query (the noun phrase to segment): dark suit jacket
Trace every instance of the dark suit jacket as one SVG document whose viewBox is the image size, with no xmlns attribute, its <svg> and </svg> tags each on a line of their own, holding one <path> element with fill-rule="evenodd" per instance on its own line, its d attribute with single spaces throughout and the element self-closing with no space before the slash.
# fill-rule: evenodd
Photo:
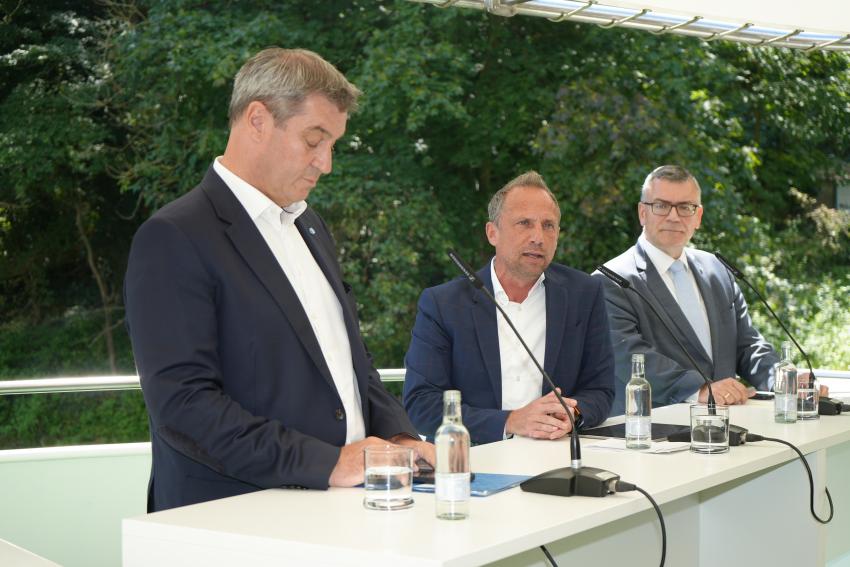
<svg viewBox="0 0 850 567">
<path fill-rule="evenodd" d="M 743 294 L 732 276 L 713 255 L 694 249 L 688 249 L 689 262 L 707 310 L 712 344 L 712 359 L 708 356 L 682 311 L 644 250 L 639 243 L 605 265 L 628 280 L 633 287 L 649 299 L 694 358 L 708 378 L 717 379 L 738 375 L 760 389 L 770 390 L 773 364 L 779 359 L 772 347 L 753 326 Z M 595 273 L 605 284 L 616 365 L 617 388 L 611 415 L 621 415 L 624 411 L 625 385 L 630 378 L 632 353 L 645 353 L 645 373 L 651 384 L 653 406 L 683 402 L 705 382 L 648 306 L 632 291 L 622 289 L 599 273 Z"/>
<path fill-rule="evenodd" d="M 288 484 L 325 490 L 346 436 L 346 418 L 335 385 L 305 312 L 292 287 L 249 215 L 211 167 L 199 186 L 160 210 L 142 225 L 133 240 L 125 282 L 125 298 L 128 326 L 151 426 L 153 464 L 148 509 L 159 510 Z M 384 390 L 359 333 L 355 302 L 348 284 L 343 283 L 332 238 L 322 219 L 309 207 L 295 223 L 341 302 L 368 435 L 387 437 L 403 432 L 416 434 L 400 403 Z"/>
<path fill-rule="evenodd" d="M 405 362 L 404 404 L 413 422 L 421 433 L 432 437 L 442 420 L 444 390 L 457 389 L 462 392 L 462 418 L 475 444 L 502 440 L 508 411 L 502 409 L 501 366 L 495 305 L 481 291 L 473 288 L 464 277 L 424 291 L 420 297 L 417 316 Z M 613 397 L 613 361 L 602 285 L 580 271 L 552 263 L 545 272 L 546 308 L 546 330 L 544 368 L 565 396 L 577 399 L 586 426 L 594 426 L 607 418 Z M 489 264 L 477 273 L 492 294 L 491 274 Z M 541 396 L 552 391 L 544 381 Z"/>
</svg>

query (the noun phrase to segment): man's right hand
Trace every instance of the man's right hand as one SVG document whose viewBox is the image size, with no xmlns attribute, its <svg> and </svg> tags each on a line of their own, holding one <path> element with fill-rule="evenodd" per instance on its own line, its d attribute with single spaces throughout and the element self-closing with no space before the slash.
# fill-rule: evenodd
<svg viewBox="0 0 850 567">
<path fill-rule="evenodd" d="M 364 449 L 369 446 L 385 446 L 391 444 L 386 441 L 377 437 L 368 437 L 364 439 L 342 447 L 340 453 L 337 463 L 331 473 L 329 480 L 329 485 L 336 487 L 352 487 L 364 482 Z"/>
<path fill-rule="evenodd" d="M 712 382 L 712 391 L 714 395 L 716 403 L 722 405 L 731 405 L 744 404 L 751 397 L 755 395 L 755 391 L 748 390 L 739 380 L 731 377 Z M 706 403 L 708 398 L 708 388 L 705 383 L 699 390 L 698 401 L 701 403 Z"/>
<path fill-rule="evenodd" d="M 572 427 L 569 419 L 554 393 L 550 393 L 533 401 L 524 407 L 514 410 L 508 416 L 505 429 L 506 433 L 541 439 L 558 439 L 571 431 Z M 577 405 L 577 401 L 565 397 L 564 400 L 571 409 Z"/>
</svg>

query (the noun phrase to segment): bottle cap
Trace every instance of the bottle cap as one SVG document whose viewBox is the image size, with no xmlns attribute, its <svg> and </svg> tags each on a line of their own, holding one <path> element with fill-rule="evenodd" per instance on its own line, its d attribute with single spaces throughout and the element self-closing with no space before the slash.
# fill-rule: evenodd
<svg viewBox="0 0 850 567">
<path fill-rule="evenodd" d="M 461 400 L 461 392 L 458 390 L 445 390 L 444 393 L 444 402 L 450 402 L 459 403 Z"/>
</svg>

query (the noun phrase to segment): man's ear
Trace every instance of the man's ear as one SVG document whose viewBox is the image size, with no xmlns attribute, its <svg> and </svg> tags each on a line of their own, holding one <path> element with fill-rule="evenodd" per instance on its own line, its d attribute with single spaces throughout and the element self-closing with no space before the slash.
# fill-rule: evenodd
<svg viewBox="0 0 850 567">
<path fill-rule="evenodd" d="M 274 122 L 274 117 L 265 105 L 259 101 L 251 101 L 245 111 L 246 122 L 250 135 L 252 139 L 260 140 L 273 128 Z"/>
<path fill-rule="evenodd" d="M 496 246 L 498 239 L 498 227 L 492 221 L 488 221 L 485 226 L 485 232 L 488 240 L 491 245 Z"/>
<path fill-rule="evenodd" d="M 638 213 L 640 224 L 641 226 L 645 226 L 646 220 L 645 221 L 645 216 L 647 213 L 646 209 L 647 207 L 643 205 L 642 206 L 642 202 L 637 204 Z"/>
</svg>

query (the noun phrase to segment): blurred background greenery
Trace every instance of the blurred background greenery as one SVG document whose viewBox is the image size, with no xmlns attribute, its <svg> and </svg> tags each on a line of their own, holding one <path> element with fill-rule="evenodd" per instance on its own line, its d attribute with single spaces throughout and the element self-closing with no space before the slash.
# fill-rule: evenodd
<svg viewBox="0 0 850 567">
<path fill-rule="evenodd" d="M 663 162 L 685 164 L 701 182 L 706 213 L 694 244 L 735 258 L 809 352 L 815 367 L 850 369 L 850 212 L 834 210 L 836 188 L 850 183 L 850 56 L 762 48 L 527 18 L 501 18 L 470 10 L 437 8 L 403 1 L 233 1 L 216 3 L 169 0 L 0 2 L 0 379 L 135 373 L 123 320 L 121 288 L 132 233 L 155 209 L 194 187 L 227 139 L 227 107 L 233 74 L 252 53 L 271 45 L 313 49 L 335 64 L 366 94 L 335 154 L 334 173 L 321 181 L 309 200 L 334 230 L 345 275 L 358 294 L 363 333 L 378 367 L 402 367 L 420 291 L 457 275 L 444 252 L 454 246 L 474 265 L 483 265 L 492 254 L 483 233 L 488 197 L 506 181 L 528 168 L 541 171 L 561 201 L 563 219 L 556 261 L 588 271 L 632 245 L 639 232 L 635 209 L 643 177 Z M 146 438 L 147 422 L 139 392 L 0 398 L 0 447 Z M 759 306 L 750 307 L 758 327 L 776 345 L 782 333 Z"/>
</svg>

